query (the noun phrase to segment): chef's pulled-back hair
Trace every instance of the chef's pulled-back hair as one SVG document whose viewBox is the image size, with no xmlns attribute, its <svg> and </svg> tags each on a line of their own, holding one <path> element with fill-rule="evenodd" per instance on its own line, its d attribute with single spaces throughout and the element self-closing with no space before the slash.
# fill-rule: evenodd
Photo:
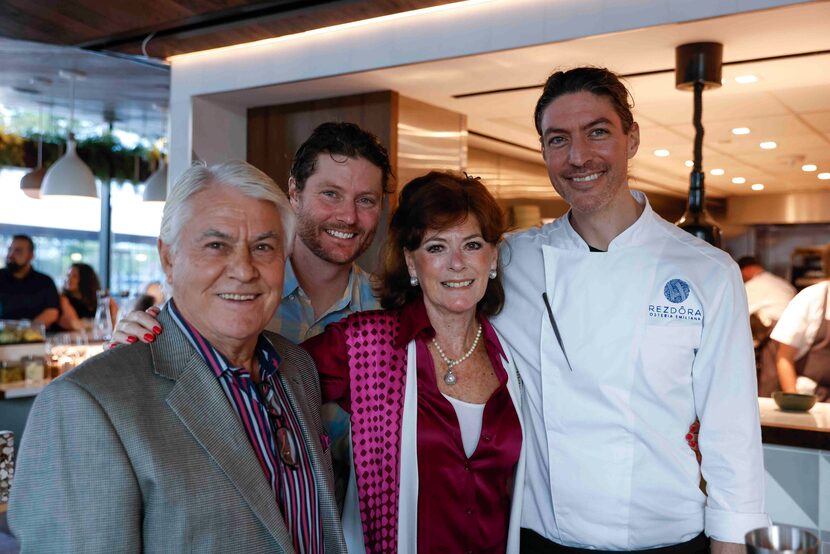
<svg viewBox="0 0 830 554">
<path fill-rule="evenodd" d="M 552 102 L 562 95 L 583 92 L 588 92 L 608 98 L 621 120 L 623 132 L 627 134 L 634 122 L 632 111 L 633 101 L 629 92 L 617 74 L 605 68 L 586 66 L 563 71 L 558 71 L 549 76 L 543 88 L 543 92 L 537 102 L 534 114 L 535 127 L 540 137 L 543 135 L 542 118 L 545 110 Z"/>
<path fill-rule="evenodd" d="M 414 179 L 401 190 L 398 206 L 391 219 L 385 248 L 384 263 L 377 279 L 376 290 L 383 308 L 388 309 L 398 308 L 421 295 L 421 286 L 412 286 L 403 250 L 413 251 L 419 248 L 428 230 L 444 230 L 462 223 L 471 215 L 480 224 L 482 238 L 491 245 L 498 246 L 506 229 L 504 214 L 495 199 L 479 179 L 452 172 L 432 171 L 425 175 Z M 495 279 L 489 279 L 484 296 L 477 304 L 477 313 L 484 316 L 492 316 L 500 311 L 504 302 L 504 291 L 500 269 Z"/>
</svg>

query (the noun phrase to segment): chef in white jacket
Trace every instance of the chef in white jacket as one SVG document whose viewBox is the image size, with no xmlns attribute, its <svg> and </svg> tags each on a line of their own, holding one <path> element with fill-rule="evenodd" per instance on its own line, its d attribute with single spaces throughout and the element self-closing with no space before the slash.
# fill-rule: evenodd
<svg viewBox="0 0 830 554">
<path fill-rule="evenodd" d="M 494 323 L 511 347 L 524 382 L 527 453 L 527 472 L 522 521 L 522 552 L 574 552 L 573 548 L 615 551 L 645 550 L 668 547 L 660 553 L 703 552 L 709 536 L 714 554 L 742 551 L 745 532 L 770 524 L 764 508 L 764 476 L 753 352 L 744 290 L 738 268 L 728 255 L 670 224 L 654 213 L 644 194 L 629 190 L 627 165 L 639 146 L 639 129 L 631 114 L 628 92 L 614 73 L 599 68 L 579 68 L 551 75 L 536 108 L 536 123 L 542 142 L 542 153 L 554 188 L 572 206 L 567 215 L 546 226 L 514 235 L 503 252 L 507 304 Z M 699 446 L 703 461 L 699 465 L 684 436 L 695 418 L 700 418 Z M 707 482 L 706 495 L 699 488 L 701 475 Z"/>
</svg>

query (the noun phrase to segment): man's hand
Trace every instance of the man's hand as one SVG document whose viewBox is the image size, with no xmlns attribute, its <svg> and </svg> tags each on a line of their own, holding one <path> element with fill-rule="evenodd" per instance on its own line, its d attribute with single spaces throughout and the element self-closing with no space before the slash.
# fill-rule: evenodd
<svg viewBox="0 0 830 554">
<path fill-rule="evenodd" d="M 132 311 L 122 318 L 117 324 L 113 332 L 110 349 L 120 344 L 131 344 L 139 341 L 147 343 L 153 342 L 156 336 L 162 332 L 162 328 L 156 319 L 161 311 L 159 307 L 153 306 L 144 312 L 138 311 Z"/>
<path fill-rule="evenodd" d="M 711 542 L 711 554 L 746 554 L 746 548 L 744 544 L 717 541 L 713 539 Z"/>
</svg>

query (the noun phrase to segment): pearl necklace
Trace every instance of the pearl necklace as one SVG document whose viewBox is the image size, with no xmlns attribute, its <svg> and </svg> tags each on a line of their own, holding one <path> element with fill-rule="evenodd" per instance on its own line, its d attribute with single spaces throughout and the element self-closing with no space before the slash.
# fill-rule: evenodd
<svg viewBox="0 0 830 554">
<path fill-rule="evenodd" d="M 431 339 L 439 356 L 447 365 L 447 372 L 443 379 L 447 385 L 454 385 L 457 381 L 457 377 L 453 372 L 453 368 L 469 358 L 475 350 L 481 337 L 482 331 L 482 327 L 480 323 L 476 335 L 471 347 L 459 358 L 456 360 L 451 360 L 444 352 L 435 338 Z"/>
</svg>

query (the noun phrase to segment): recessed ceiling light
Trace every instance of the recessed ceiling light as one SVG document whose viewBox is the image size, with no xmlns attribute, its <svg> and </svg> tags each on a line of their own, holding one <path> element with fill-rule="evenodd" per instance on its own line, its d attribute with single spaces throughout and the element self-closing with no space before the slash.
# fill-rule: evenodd
<svg viewBox="0 0 830 554">
<path fill-rule="evenodd" d="M 80 262 L 83 258 L 82 254 L 77 252 L 75 252 L 70 254 L 70 260 L 74 262 Z"/>
<path fill-rule="evenodd" d="M 737 127 L 732 129 L 732 134 L 737 135 L 746 135 L 750 134 L 750 129 L 746 127 Z"/>
<path fill-rule="evenodd" d="M 684 163 L 685 166 L 690 168 L 694 166 L 694 162 L 691 160 L 686 160 Z"/>
<path fill-rule="evenodd" d="M 778 146 L 776 142 L 772 141 L 766 141 L 759 144 L 760 148 L 767 150 L 775 149 Z"/>
<path fill-rule="evenodd" d="M 666 157 L 670 156 L 670 151 L 666 149 L 657 149 L 653 152 L 655 156 L 660 157 Z"/>
<path fill-rule="evenodd" d="M 751 185 L 751 189 L 755 191 L 759 191 L 764 190 L 765 187 L 764 184 L 758 183 L 756 183 Z"/>
<path fill-rule="evenodd" d="M 817 175 L 818 179 L 823 180 L 830 180 L 830 173 L 826 172 L 822 172 L 824 173 L 820 173 Z"/>
<path fill-rule="evenodd" d="M 750 84 L 758 82 L 759 78 L 756 75 L 750 74 L 746 75 L 742 75 L 735 77 L 735 81 L 740 84 Z"/>
<path fill-rule="evenodd" d="M 725 170 L 720 168 L 715 168 L 717 169 L 713 169 L 710 171 L 711 175 L 716 176 L 721 176 L 725 174 Z"/>
<path fill-rule="evenodd" d="M 817 166 L 814 164 L 806 164 L 801 166 L 802 171 L 808 172 L 812 172 L 817 170 Z"/>
<path fill-rule="evenodd" d="M 742 184 L 746 183 L 746 179 L 743 177 L 736 177 L 732 178 L 732 183 L 735 184 Z"/>
</svg>

